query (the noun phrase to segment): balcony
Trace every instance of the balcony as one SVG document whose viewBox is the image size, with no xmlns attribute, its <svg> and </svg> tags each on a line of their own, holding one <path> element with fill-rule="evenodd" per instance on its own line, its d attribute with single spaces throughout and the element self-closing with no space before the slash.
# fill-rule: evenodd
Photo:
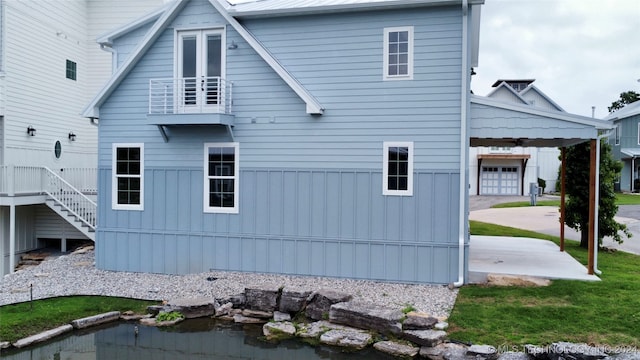
<svg viewBox="0 0 640 360">
<path fill-rule="evenodd" d="M 149 87 L 149 112 L 147 118 L 149 124 L 162 126 L 179 125 L 233 125 L 232 106 L 232 83 L 220 77 L 199 77 L 197 78 L 177 78 L 151 79 Z"/>
</svg>

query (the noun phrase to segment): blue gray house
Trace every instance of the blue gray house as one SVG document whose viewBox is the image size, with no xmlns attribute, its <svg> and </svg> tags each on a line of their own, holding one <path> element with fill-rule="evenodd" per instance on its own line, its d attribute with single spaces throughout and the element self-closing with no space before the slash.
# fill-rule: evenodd
<svg viewBox="0 0 640 360">
<path fill-rule="evenodd" d="M 468 272 L 468 147 L 524 143 L 530 146 L 565 146 L 597 137 L 597 130 L 609 125 L 592 119 L 471 96 L 469 87 L 472 67 L 477 67 L 481 0 L 264 0 L 231 5 L 221 0 L 181 0 L 143 21 L 100 38 L 116 54 L 117 72 L 85 110 L 83 115 L 99 123 L 99 186 L 96 264 L 101 269 L 179 274 L 223 270 L 340 277 L 406 282 L 463 284 Z M 513 126 L 504 119 L 515 118 Z"/>
<path fill-rule="evenodd" d="M 614 112 L 605 118 L 612 123 L 615 129 L 609 138 L 609 143 L 612 147 L 614 159 L 622 161 L 624 166 L 617 186 L 617 190 L 636 192 L 640 190 L 640 153 L 640 101 L 636 101 Z"/>
</svg>

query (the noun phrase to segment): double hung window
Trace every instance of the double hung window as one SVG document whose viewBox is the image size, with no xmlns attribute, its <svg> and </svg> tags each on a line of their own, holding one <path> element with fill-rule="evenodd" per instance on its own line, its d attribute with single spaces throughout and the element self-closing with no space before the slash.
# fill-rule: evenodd
<svg viewBox="0 0 640 360">
<path fill-rule="evenodd" d="M 384 150 L 383 155 L 383 195 L 392 195 L 409 196 L 413 195 L 413 142 L 385 142 L 383 145 Z"/>
<path fill-rule="evenodd" d="M 238 188 L 239 166 L 239 148 L 238 143 L 207 143 L 205 146 L 205 158 L 204 171 L 205 175 L 204 184 L 204 212 L 227 213 L 238 213 Z"/>
<path fill-rule="evenodd" d="M 384 80 L 411 80 L 413 77 L 413 46 L 414 38 L 412 25 L 407 27 L 384 28 Z"/>
<path fill-rule="evenodd" d="M 143 179 L 144 175 L 144 148 L 143 144 L 113 144 L 113 158 L 112 171 L 113 175 L 112 192 L 112 208 L 123 210 L 143 210 L 143 205 L 144 183 Z"/>
</svg>

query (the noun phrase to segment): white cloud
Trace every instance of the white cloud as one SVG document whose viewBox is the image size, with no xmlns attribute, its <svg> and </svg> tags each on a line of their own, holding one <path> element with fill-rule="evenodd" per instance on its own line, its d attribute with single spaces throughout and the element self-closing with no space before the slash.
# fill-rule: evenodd
<svg viewBox="0 0 640 360">
<path fill-rule="evenodd" d="M 640 0 L 487 0 L 482 9 L 480 39 L 480 63 L 472 82 L 472 88 L 476 94 L 485 95 L 491 90 L 490 86 L 499 78 L 536 78 L 535 85 L 543 91 L 567 111 L 586 116 L 591 116 L 591 106 L 596 106 L 596 117 L 607 116 L 607 107 L 616 100 L 621 92 L 631 90 L 640 91 L 640 85 L 637 81 L 640 77 Z"/>
</svg>

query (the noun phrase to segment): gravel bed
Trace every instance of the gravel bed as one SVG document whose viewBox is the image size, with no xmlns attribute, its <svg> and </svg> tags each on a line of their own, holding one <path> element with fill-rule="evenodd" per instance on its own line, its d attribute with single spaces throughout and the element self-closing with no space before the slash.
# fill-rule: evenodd
<svg viewBox="0 0 640 360">
<path fill-rule="evenodd" d="M 327 288 L 351 294 L 356 299 L 371 302 L 379 305 L 395 307 L 404 307 L 409 304 L 418 310 L 425 312 L 437 317 L 448 317 L 456 299 L 458 289 L 450 289 L 446 286 L 434 285 L 415 285 L 344 279 L 219 271 L 185 275 L 171 275 L 106 271 L 96 269 L 94 265 L 94 252 L 90 250 L 83 253 L 75 253 L 47 259 L 37 266 L 21 270 L 4 276 L 0 285 L 0 305 L 28 301 L 30 297 L 30 286 L 32 285 L 34 299 L 71 295 L 91 295 L 114 296 L 151 300 L 168 300 L 189 297 L 201 297 L 224 298 L 231 295 L 242 293 L 246 287 L 255 287 L 272 286 L 314 291 L 323 288 Z"/>
</svg>

